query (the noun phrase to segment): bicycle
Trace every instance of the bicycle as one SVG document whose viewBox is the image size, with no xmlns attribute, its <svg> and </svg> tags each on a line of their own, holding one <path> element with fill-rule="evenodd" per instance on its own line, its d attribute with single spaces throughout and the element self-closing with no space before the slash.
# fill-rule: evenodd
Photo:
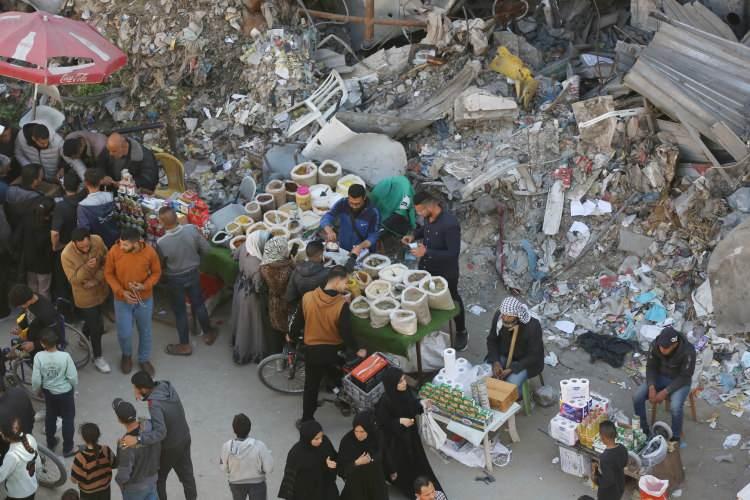
<svg viewBox="0 0 750 500">
<path fill-rule="evenodd" d="M 87 365 L 92 357 L 93 350 L 89 340 L 80 330 L 73 325 L 65 321 L 64 315 L 60 314 L 57 327 L 61 335 L 58 349 L 69 353 L 77 369 L 81 369 Z M 37 401 L 44 401 L 43 397 L 33 393 L 30 389 L 33 366 L 32 358 L 26 353 L 20 349 L 21 339 L 17 336 L 10 341 L 16 351 L 16 355 L 6 361 L 9 365 L 6 374 L 6 384 L 22 386 L 29 394 L 31 398 Z M 72 306 L 69 301 L 59 298 L 55 301 L 55 308 L 59 310 L 63 306 Z M 7 379 L 10 373 L 14 375 L 15 379 Z"/>
<path fill-rule="evenodd" d="M 42 468 L 36 470 L 37 479 L 39 484 L 47 488 L 54 489 L 59 487 L 66 483 L 67 479 L 67 471 L 65 465 L 61 459 L 53 452 L 44 446 L 38 443 L 37 446 Z"/>
</svg>

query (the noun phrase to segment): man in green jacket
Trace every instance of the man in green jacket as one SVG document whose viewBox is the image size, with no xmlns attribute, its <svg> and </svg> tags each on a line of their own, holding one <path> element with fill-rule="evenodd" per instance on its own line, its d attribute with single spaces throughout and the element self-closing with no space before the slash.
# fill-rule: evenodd
<svg viewBox="0 0 750 500">
<path fill-rule="evenodd" d="M 404 176 L 393 176 L 382 180 L 375 186 L 370 194 L 370 199 L 381 213 L 381 236 L 384 231 L 400 238 L 410 232 L 415 226 L 415 211 L 413 202 L 414 190 L 408 178 Z"/>
</svg>

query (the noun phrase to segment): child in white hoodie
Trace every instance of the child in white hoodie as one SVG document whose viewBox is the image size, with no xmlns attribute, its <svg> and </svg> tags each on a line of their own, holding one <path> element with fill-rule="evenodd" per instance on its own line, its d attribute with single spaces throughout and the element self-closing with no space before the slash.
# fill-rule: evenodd
<svg viewBox="0 0 750 500">
<path fill-rule="evenodd" d="M 251 420 L 244 414 L 236 414 L 233 420 L 232 425 L 236 438 L 228 441 L 223 445 L 220 460 L 220 467 L 226 474 L 233 500 L 267 500 L 266 474 L 270 473 L 273 468 L 273 459 L 270 451 L 263 442 L 249 437 L 251 426 Z"/>
<path fill-rule="evenodd" d="M 0 436 L 11 444 L 0 468 L 0 482 L 4 482 L 7 490 L 7 500 L 33 500 L 38 487 L 36 470 L 42 466 L 37 450 L 37 443 L 32 435 L 23 433 L 20 428 L 20 421 L 16 420 L 0 422 Z"/>
</svg>

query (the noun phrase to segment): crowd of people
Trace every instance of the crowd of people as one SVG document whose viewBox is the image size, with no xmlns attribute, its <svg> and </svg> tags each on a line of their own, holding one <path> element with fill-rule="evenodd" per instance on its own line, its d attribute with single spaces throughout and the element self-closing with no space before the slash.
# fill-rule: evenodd
<svg viewBox="0 0 750 500">
<path fill-rule="evenodd" d="M 120 228 L 114 216 L 114 192 L 127 169 L 142 192 L 153 193 L 158 182 L 158 164 L 150 150 L 130 137 L 76 131 L 62 138 L 40 120 L 17 129 L 0 126 L 0 260 L 7 265 L 0 266 L 0 318 L 19 308 L 16 350 L 33 359 L 32 390 L 44 394 L 46 412 L 44 429 L 48 448 L 56 450 L 57 419 L 62 419 L 62 454 L 75 457 L 72 476 L 82 498 L 109 498 L 109 484 L 114 477 L 126 499 L 166 499 L 165 478 L 174 469 L 189 500 L 198 497 L 190 455 L 191 439 L 185 411 L 174 387 L 168 381 L 156 381 L 152 355 L 152 321 L 155 287 L 161 282 L 169 296 L 176 323 L 177 342 L 166 345 L 166 355 L 190 356 L 193 352 L 185 298 L 201 327 L 204 344 L 213 345 L 220 331 L 211 324 L 201 289 L 199 268 L 210 246 L 197 227 L 179 222 L 176 210 L 166 205 L 157 212 L 166 233 L 152 245 L 133 226 Z M 464 351 L 468 343 L 463 304 L 459 292 L 460 225 L 456 217 L 428 192 L 415 193 L 406 177 L 391 177 L 369 191 L 355 183 L 321 220 L 320 239 L 307 243 L 301 264 L 286 238 L 263 231 L 252 232 L 236 253 L 239 271 L 234 286 L 230 329 L 233 360 L 239 364 L 258 362 L 290 342 L 304 345 L 306 368 L 301 416 L 296 423 L 301 438 L 289 453 L 278 497 L 288 499 L 324 500 L 334 498 L 377 500 L 388 498 L 387 482 L 411 498 L 444 498 L 421 443 L 415 420 L 431 403 L 417 400 L 399 369 L 390 366 L 383 375 L 385 394 L 372 412 L 359 413 L 337 451 L 315 418 L 321 384 L 336 392 L 344 360 L 368 355 L 354 337 L 347 295 L 349 275 L 359 257 L 391 239 L 419 260 L 419 268 L 445 278 L 458 309 L 455 348 Z M 137 328 L 137 372 L 131 378 L 137 398 L 149 402 L 150 418 L 140 421 L 131 402 L 114 400 L 113 410 L 125 433 L 114 451 L 98 443 L 99 427 L 89 422 L 80 427 L 83 448 L 75 448 L 75 389 L 79 379 L 74 362 L 60 347 L 67 321 L 80 320 L 91 344 L 96 369 L 105 374 L 111 371 L 101 344 L 107 314 L 116 327 L 121 373 L 130 374 L 134 367 L 134 336 Z M 506 298 L 494 316 L 487 339 L 487 358 L 495 377 L 520 386 L 545 366 L 541 325 L 516 298 Z M 675 437 L 680 438 L 683 402 L 688 392 L 696 354 L 682 334 L 666 328 L 649 355 L 648 383 L 635 395 L 634 406 L 646 430 L 645 400 L 656 402 L 671 398 Z M 4 392 L 0 424 L 4 458 L 0 470 L 11 498 L 34 498 L 34 465 L 38 459 L 31 405 L 16 389 Z M 270 450 L 250 435 L 250 419 L 238 414 L 232 423 L 235 435 L 221 450 L 221 463 L 234 498 L 266 499 L 265 477 L 274 467 Z M 327 242 L 351 253 L 346 265 L 330 266 L 323 260 Z M 345 481 L 341 497 L 336 486 L 337 475 Z M 416 214 L 424 223 L 416 227 Z"/>
</svg>

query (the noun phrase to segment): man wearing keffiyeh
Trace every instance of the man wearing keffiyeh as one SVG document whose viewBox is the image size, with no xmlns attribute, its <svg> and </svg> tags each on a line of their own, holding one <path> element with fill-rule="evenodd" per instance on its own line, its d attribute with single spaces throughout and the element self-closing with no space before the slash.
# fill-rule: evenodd
<svg viewBox="0 0 750 500">
<path fill-rule="evenodd" d="M 501 304 L 500 308 L 494 315 L 487 340 L 487 354 L 486 361 L 492 364 L 494 377 L 516 385 L 520 388 L 524 381 L 541 373 L 544 366 L 544 347 L 542 339 L 542 329 L 539 321 L 531 316 L 527 306 L 513 297 L 506 297 Z M 510 354 L 514 331 L 516 336 L 512 357 Z"/>
</svg>

